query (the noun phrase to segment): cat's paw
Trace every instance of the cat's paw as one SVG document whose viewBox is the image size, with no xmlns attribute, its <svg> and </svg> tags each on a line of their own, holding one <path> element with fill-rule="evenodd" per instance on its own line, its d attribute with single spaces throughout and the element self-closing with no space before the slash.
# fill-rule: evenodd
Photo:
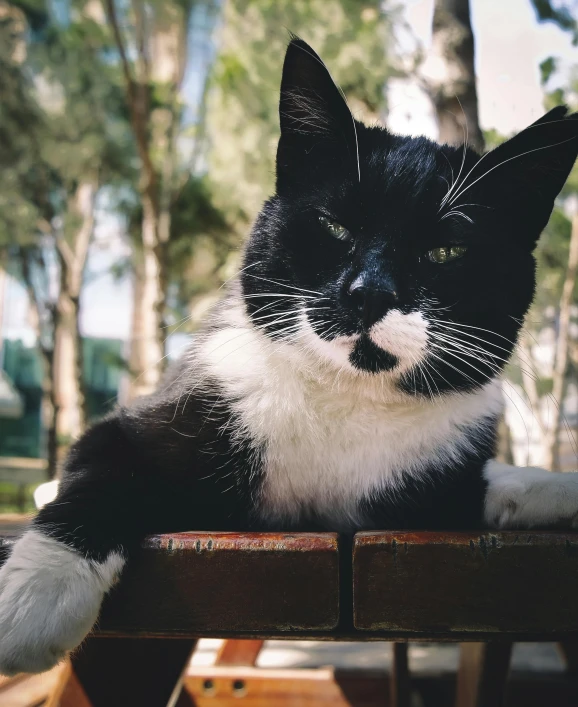
<svg viewBox="0 0 578 707">
<path fill-rule="evenodd" d="M 578 473 L 556 473 L 537 468 L 518 468 L 491 461 L 487 466 L 484 473 L 488 486 L 485 502 L 485 519 L 488 527 L 504 529 L 551 527 L 578 528 Z"/>
<path fill-rule="evenodd" d="M 36 530 L 29 530 L 17 542 L 10 557 L 0 571 L 0 674 L 11 675 L 21 672 L 37 673 L 50 669 L 71 650 L 79 645 L 96 621 L 104 594 L 114 582 L 125 562 L 119 554 L 114 553 L 103 563 L 91 562 L 62 543 Z"/>
</svg>

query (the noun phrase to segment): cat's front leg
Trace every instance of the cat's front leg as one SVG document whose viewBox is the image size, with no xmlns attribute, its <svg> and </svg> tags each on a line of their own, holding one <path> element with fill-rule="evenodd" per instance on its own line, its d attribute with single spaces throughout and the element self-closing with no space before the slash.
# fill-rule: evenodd
<svg viewBox="0 0 578 707">
<path fill-rule="evenodd" d="M 28 531 L 15 543 L 10 556 L 0 571 L 0 674 L 43 671 L 52 667 L 69 651 L 80 644 L 97 619 L 104 596 L 117 580 L 126 560 L 146 534 L 212 526 L 227 528 L 236 509 L 236 495 L 222 492 L 230 486 L 230 478 L 218 479 L 219 470 L 226 466 L 226 458 L 195 453 L 201 442 L 195 434 L 180 435 L 159 419 L 162 409 L 156 405 L 142 406 L 135 412 L 120 412 L 92 427 L 73 447 L 66 463 L 57 498 L 42 508 Z M 194 433 L 195 428 L 190 416 L 182 424 Z M 214 463 L 211 469 L 201 464 Z M 174 413 L 174 403 L 167 410 Z"/>
<path fill-rule="evenodd" d="M 484 474 L 487 485 L 484 513 L 485 521 L 489 527 L 503 529 L 563 527 L 570 528 L 578 528 L 578 473 L 568 473 L 552 472 L 539 468 L 530 467 L 526 468 L 515 467 L 492 460 L 485 465 Z"/>
<path fill-rule="evenodd" d="M 139 460 L 117 419 L 110 419 L 94 427 L 74 447 L 67 463 L 57 498 L 42 508 L 29 530 L 16 542 L 8 559 L 0 570 L 0 674 L 11 675 L 20 672 L 39 672 L 49 669 L 80 643 L 96 621 L 104 595 L 116 581 L 125 562 L 127 549 L 133 538 L 129 525 L 123 522 L 124 517 L 134 518 L 130 505 L 130 490 L 138 485 L 135 480 Z"/>
</svg>

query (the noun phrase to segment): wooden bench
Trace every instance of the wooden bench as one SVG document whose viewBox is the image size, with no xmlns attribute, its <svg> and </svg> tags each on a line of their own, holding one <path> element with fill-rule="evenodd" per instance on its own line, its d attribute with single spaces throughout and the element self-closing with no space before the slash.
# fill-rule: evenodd
<svg viewBox="0 0 578 707">
<path fill-rule="evenodd" d="M 459 707 L 501 707 L 504 696 L 513 641 L 559 641 L 565 645 L 571 668 L 575 668 L 573 647 L 578 644 L 578 533 L 533 532 L 469 533 L 405 532 L 362 532 L 351 541 L 333 534 L 248 534 L 195 532 L 149 537 L 105 602 L 97 631 L 74 656 L 53 707 L 197 705 L 188 682 L 183 690 L 184 672 L 198 637 L 252 639 L 240 653 L 254 662 L 261 641 L 270 638 L 394 641 L 394 669 L 383 704 L 409 707 L 410 678 L 407 666 L 406 641 L 455 641 L 463 643 L 455 704 Z M 207 699 L 224 674 L 229 675 L 235 701 L 247 693 L 247 682 L 234 676 L 247 673 L 223 673 L 224 666 L 237 664 L 233 643 L 213 673 L 207 671 L 203 683 Z M 578 704 L 575 681 L 567 680 L 565 695 Z M 0 555 L 8 550 L 11 538 L 0 541 Z"/>
</svg>

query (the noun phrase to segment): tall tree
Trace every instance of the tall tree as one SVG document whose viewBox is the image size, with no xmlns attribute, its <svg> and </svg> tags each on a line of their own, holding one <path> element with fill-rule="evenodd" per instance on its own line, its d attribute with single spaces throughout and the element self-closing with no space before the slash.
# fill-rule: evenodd
<svg viewBox="0 0 578 707">
<path fill-rule="evenodd" d="M 576 338 L 572 333 L 574 313 L 577 302 L 576 285 L 578 277 L 578 167 L 574 167 L 565 185 L 546 233 L 547 240 L 541 252 L 542 260 L 552 259 L 553 254 L 556 261 L 556 278 L 551 278 L 550 295 L 547 300 L 554 312 L 553 326 L 555 333 L 552 368 L 552 385 L 551 396 L 554 404 L 544 426 L 545 466 L 555 471 L 563 469 L 561 454 L 562 429 L 567 428 L 564 412 L 568 388 L 572 346 Z M 546 93 L 545 108 L 549 109 L 560 103 L 566 103 L 574 108 L 578 107 L 578 67 L 574 67 L 567 85 Z M 550 56 L 540 64 L 542 84 L 545 88 L 557 69 L 557 61 Z M 561 15 L 553 20 L 566 30 L 573 28 L 566 26 L 564 8 L 560 8 Z M 562 225 L 562 238 L 552 238 L 556 229 L 556 222 Z M 544 266 L 551 272 L 552 263 L 544 262 Z M 578 439 L 571 440 L 574 449 Z M 565 430 L 570 437 L 572 433 L 569 428 Z M 553 246 L 557 252 L 552 254 Z"/>
<path fill-rule="evenodd" d="M 184 104 L 181 95 L 189 54 L 190 18 L 194 5 L 202 3 L 214 10 L 211 0 L 172 0 L 168 2 L 136 0 L 129 5 L 113 0 L 104 0 L 104 5 L 116 47 L 124 79 L 125 98 L 140 166 L 138 189 L 141 220 L 138 236 L 138 248 L 134 262 L 134 299 L 130 367 L 133 374 L 132 396 L 152 392 L 160 377 L 165 356 L 166 317 L 173 207 L 188 179 L 180 153 L 183 121 Z"/>
<path fill-rule="evenodd" d="M 71 3 L 71 18 L 61 25 L 52 21 L 48 6 L 38 1 L 27 14 L 14 7 L 27 30 L 29 21 L 32 32 L 24 32 L 30 39 L 19 62 L 4 58 L 0 81 L 3 117 L 0 141 L 3 170 L 0 176 L 0 238 L 6 242 L 19 265 L 18 272 L 27 290 L 37 326 L 38 343 L 45 365 L 44 385 L 49 471 L 54 476 L 61 451 L 84 427 L 82 351 L 79 329 L 80 294 L 88 249 L 93 230 L 96 197 L 103 180 L 122 165 L 122 123 L 110 63 L 106 59 L 106 44 L 101 25 L 84 12 L 89 3 Z"/>
<path fill-rule="evenodd" d="M 422 69 L 428 91 L 433 102 L 439 129 L 439 143 L 458 144 L 466 141 L 480 152 L 484 150 L 484 137 L 479 124 L 477 95 L 474 63 L 475 55 L 475 43 L 471 24 L 469 0 L 435 0 L 432 31 L 432 45 Z"/>
<path fill-rule="evenodd" d="M 574 294 L 578 272 L 578 209 L 573 216 L 568 258 L 558 310 L 558 330 L 555 345 L 552 381 L 552 396 L 556 404 L 545 441 L 546 445 L 546 467 L 556 471 L 560 471 L 560 435 L 563 418 L 563 410 L 567 388 L 567 374 L 570 355 L 572 308 L 574 301 Z"/>
<path fill-rule="evenodd" d="M 578 348 L 574 331 L 575 312 L 578 301 L 576 282 L 578 275 L 578 167 L 574 167 L 557 202 L 536 250 L 538 283 L 534 305 L 525 323 L 525 332 L 521 338 L 518 355 L 520 370 L 510 369 L 510 378 L 521 385 L 532 420 L 529 426 L 540 456 L 530 459 L 531 463 L 538 463 L 552 470 L 568 470 L 575 467 L 575 461 L 563 458 L 568 449 L 576 449 L 577 435 L 573 438 L 564 411 L 569 389 L 574 383 L 573 395 L 578 393 L 575 383 L 578 357 L 573 354 Z M 545 93 L 544 109 L 548 110 L 564 102 L 574 108 L 578 105 L 578 67 L 575 67 L 566 85 Z M 546 90 L 549 80 L 557 70 L 557 62 L 554 57 L 549 57 L 540 64 L 542 84 Z M 551 356 L 545 357 L 545 351 L 551 351 Z M 526 438 L 530 432 L 524 431 Z"/>
</svg>

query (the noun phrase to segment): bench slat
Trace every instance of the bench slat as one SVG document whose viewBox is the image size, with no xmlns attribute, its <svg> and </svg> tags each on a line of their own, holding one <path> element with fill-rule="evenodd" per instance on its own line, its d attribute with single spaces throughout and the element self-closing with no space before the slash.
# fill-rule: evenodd
<svg viewBox="0 0 578 707">
<path fill-rule="evenodd" d="M 354 621 L 355 629 L 393 635 L 458 636 L 481 634 L 506 634 L 550 636 L 578 632 L 578 534 L 547 532 L 504 532 L 484 534 L 419 532 L 363 532 L 355 536 L 353 553 Z"/>
<path fill-rule="evenodd" d="M 339 619 L 339 550 L 337 534 L 227 533 L 192 532 L 148 537 L 138 555 L 129 563 L 118 587 L 113 590 L 105 603 L 99 625 L 101 632 L 146 633 L 151 635 L 184 634 L 210 635 L 220 632 L 251 631 L 258 632 L 329 631 L 335 628 Z"/>
</svg>

